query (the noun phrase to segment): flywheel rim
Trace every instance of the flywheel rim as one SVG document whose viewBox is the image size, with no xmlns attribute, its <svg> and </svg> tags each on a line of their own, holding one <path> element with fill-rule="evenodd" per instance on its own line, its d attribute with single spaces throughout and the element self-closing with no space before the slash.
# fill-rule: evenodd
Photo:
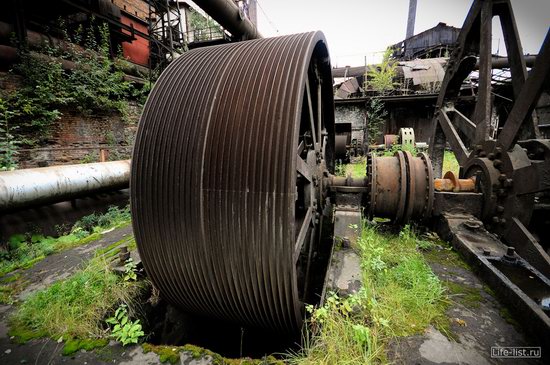
<svg viewBox="0 0 550 365">
<path fill-rule="evenodd" d="M 133 225 L 139 252 L 148 275 L 168 301 L 188 311 L 254 326 L 289 332 L 301 328 L 303 307 L 299 293 L 294 254 L 296 222 L 289 219 L 295 215 L 297 167 L 296 152 L 298 148 L 305 89 L 309 68 L 313 61 L 320 65 L 320 78 L 327 87 L 322 89 L 323 124 L 327 135 L 328 166 L 330 170 L 334 140 L 334 117 L 332 113 L 332 85 L 326 43 L 321 32 L 315 32 L 197 49 L 186 53 L 171 64 L 160 77 L 145 106 L 140 122 L 132 158 L 131 195 Z M 314 175 L 321 173 L 326 164 L 320 163 L 313 170 Z"/>
</svg>

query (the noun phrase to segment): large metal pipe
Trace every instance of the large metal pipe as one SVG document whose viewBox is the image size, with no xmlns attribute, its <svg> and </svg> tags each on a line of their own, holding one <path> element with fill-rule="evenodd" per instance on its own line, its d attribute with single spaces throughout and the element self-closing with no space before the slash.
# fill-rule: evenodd
<svg viewBox="0 0 550 365">
<path fill-rule="evenodd" d="M 222 26 L 226 29 L 235 37 L 244 40 L 263 38 L 254 25 L 254 24 L 243 15 L 236 4 L 229 0 L 193 0 L 200 7 Z"/>
<path fill-rule="evenodd" d="M 26 207 L 48 204 L 106 191 L 120 190 L 128 187 L 130 172 L 130 160 L 73 165 L 67 165 L 0 172 L 0 212 L 10 211 Z"/>
<path fill-rule="evenodd" d="M 367 67 L 363 66 L 346 67 L 336 68 L 332 68 L 332 77 L 355 77 L 364 76 L 367 70 L 374 68 L 378 65 L 368 65 Z M 505 68 L 509 67 L 509 63 L 508 58 L 504 57 L 493 57 L 492 62 L 492 68 Z M 527 67 L 533 67 L 536 59 L 536 55 L 525 55 L 524 58 Z M 477 62 L 473 70 L 477 70 L 479 66 Z"/>
</svg>

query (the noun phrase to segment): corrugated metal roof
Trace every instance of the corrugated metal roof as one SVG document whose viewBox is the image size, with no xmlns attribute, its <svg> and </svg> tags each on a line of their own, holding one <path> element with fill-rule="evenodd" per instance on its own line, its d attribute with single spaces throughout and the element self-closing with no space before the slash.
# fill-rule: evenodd
<svg viewBox="0 0 550 365">
<path fill-rule="evenodd" d="M 412 79 L 413 85 L 419 85 L 432 84 L 435 82 L 440 82 L 443 80 L 445 73 L 444 67 L 447 60 L 446 58 L 432 58 L 430 59 L 418 59 L 411 61 L 398 62 L 400 63 L 398 65 L 402 67 L 405 79 Z"/>
</svg>

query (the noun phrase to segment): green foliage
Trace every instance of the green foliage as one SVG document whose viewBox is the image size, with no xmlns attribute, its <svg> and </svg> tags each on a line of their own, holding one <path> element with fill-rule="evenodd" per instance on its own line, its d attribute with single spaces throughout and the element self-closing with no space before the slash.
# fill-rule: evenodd
<svg viewBox="0 0 550 365">
<path fill-rule="evenodd" d="M 144 336 L 139 319 L 134 321 L 130 320 L 128 314 L 127 305 L 121 304 L 117 309 L 113 317 L 106 319 L 106 323 L 113 326 L 111 337 L 115 338 L 115 340 L 121 342 L 123 346 L 130 344 L 134 344 L 138 343 L 139 339 Z"/>
<path fill-rule="evenodd" d="M 378 335 L 375 328 L 369 328 L 365 314 L 367 310 L 366 301 L 362 294 L 341 298 L 333 294 L 328 296 L 323 306 L 318 308 L 307 305 L 306 309 L 310 316 L 308 329 L 304 339 L 305 345 L 300 352 L 290 355 L 288 360 L 289 364 L 321 364 L 325 365 L 340 364 L 370 364 L 383 357 L 379 343 L 376 339 Z"/>
<path fill-rule="evenodd" d="M 309 314 L 309 332 L 306 337 L 304 349 L 300 353 L 290 356 L 289 363 L 300 364 L 374 364 L 387 362 L 384 348 L 393 337 L 407 336 L 423 332 L 429 324 L 448 320 L 444 314 L 448 303 L 444 295 L 444 287 L 426 263 L 420 249 L 430 247 L 430 243 L 418 237 L 408 225 L 397 235 L 379 232 L 376 226 L 366 225 L 358 242 L 360 250 L 363 284 L 359 292 L 346 298 L 341 298 L 333 294 L 327 297 L 324 306 L 317 308 L 308 305 L 306 309 Z"/>
<path fill-rule="evenodd" d="M 365 89 L 371 89 L 381 94 L 385 94 L 394 89 L 395 84 L 393 80 L 394 80 L 396 73 L 397 63 L 391 58 L 393 51 L 389 46 L 384 53 L 382 61 L 379 65 L 370 67 L 366 74 Z"/>
<path fill-rule="evenodd" d="M 453 152 L 445 150 L 442 170 L 444 175 L 446 171 L 450 171 L 454 172 L 456 176 L 459 176 L 459 172 L 460 168 L 459 164 Z"/>
<path fill-rule="evenodd" d="M 335 169 L 335 175 L 337 176 L 341 176 L 345 177 L 346 175 L 346 166 L 343 164 L 339 162 L 336 162 Z"/>
<path fill-rule="evenodd" d="M 196 41 L 209 40 L 215 38 L 219 38 L 223 35 L 223 31 L 219 24 L 210 18 L 204 16 L 195 10 L 194 9 L 190 9 L 188 20 L 190 28 L 193 32 L 193 40 Z"/>
<path fill-rule="evenodd" d="M 415 146 L 411 144 L 392 144 L 391 148 L 390 148 L 386 150 L 381 154 L 384 156 L 394 156 L 397 151 L 406 151 L 410 152 L 413 156 L 417 156 L 417 151 Z"/>
<path fill-rule="evenodd" d="M 14 114 L 10 109 L 7 101 L 0 97 L 0 171 L 13 170 L 17 168 L 17 165 L 15 157 L 17 154 L 17 147 L 20 143 L 20 141 L 16 140 L 12 133 L 17 127 L 10 126 L 9 120 L 10 121 Z"/>
<path fill-rule="evenodd" d="M 383 132 L 383 127 L 385 123 L 388 112 L 386 112 L 383 102 L 379 98 L 373 97 L 368 101 L 367 108 L 367 127 L 368 141 L 369 145 L 375 144 Z"/>
<path fill-rule="evenodd" d="M 36 234 L 18 234 L 11 236 L 8 242 L 8 250 L 0 251 L 0 277 L 18 268 L 27 268 L 51 254 L 69 248 L 84 244 L 99 238 L 101 231 L 107 229 L 124 225 L 129 223 L 131 219 L 129 207 L 122 208 L 110 207 L 106 213 L 101 215 L 94 214 L 81 218 L 73 227 L 70 232 L 57 238 Z"/>
<path fill-rule="evenodd" d="M 132 258 L 129 258 L 125 263 L 124 268 L 125 266 L 125 272 L 123 277 L 125 282 L 126 281 L 136 281 L 137 279 L 137 266 L 135 262 L 134 262 Z"/>
<path fill-rule="evenodd" d="M 356 159 L 351 163 L 346 166 L 346 170 L 348 175 L 350 175 L 355 178 L 364 178 L 366 174 L 366 160 L 363 156 L 362 158 L 358 158 Z"/>
<path fill-rule="evenodd" d="M 141 88 L 129 82 L 125 81 L 120 62 L 113 61 L 111 57 L 109 27 L 107 23 L 97 23 L 93 18 L 86 29 L 80 27 L 70 36 L 63 22 L 59 26 L 64 31 L 65 40 L 69 41 L 69 46 L 62 46 L 51 44 L 45 44 L 35 53 L 26 48 L 19 48 L 20 63 L 14 66 L 13 72 L 22 76 L 22 86 L 15 92 L 8 95 L 5 99 L 0 102 L 0 128 L 9 120 L 12 125 L 17 125 L 21 144 L 31 145 L 40 142 L 40 138 L 30 138 L 29 136 L 40 136 L 45 139 L 48 135 L 49 126 L 61 117 L 60 107 L 71 108 L 85 114 L 107 112 L 118 112 L 124 117 L 127 113 L 127 99 L 134 98 L 143 101 L 143 95 L 149 92 L 148 88 Z M 62 64 L 67 61 L 72 62 L 75 67 L 69 70 L 63 69 Z"/>
<path fill-rule="evenodd" d="M 11 330 L 10 334 L 16 336 L 20 333 L 36 334 L 57 339 L 61 337 L 68 339 L 104 338 L 105 332 L 103 320 L 113 307 L 121 303 L 126 304 L 129 308 L 133 307 L 135 300 L 145 285 L 139 282 L 126 282 L 119 276 L 112 272 L 107 261 L 102 257 L 97 257 L 88 263 L 86 267 L 65 280 L 59 281 L 45 289 L 35 293 L 19 306 L 12 318 L 10 324 Z"/>
</svg>

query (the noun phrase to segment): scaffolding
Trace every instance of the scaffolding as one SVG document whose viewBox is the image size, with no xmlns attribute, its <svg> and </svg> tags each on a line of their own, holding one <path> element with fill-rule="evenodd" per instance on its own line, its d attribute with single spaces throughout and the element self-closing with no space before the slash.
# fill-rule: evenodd
<svg viewBox="0 0 550 365">
<path fill-rule="evenodd" d="M 150 40 L 150 56 L 149 60 L 150 78 L 158 76 L 167 65 L 187 49 L 183 29 L 183 23 L 179 5 L 179 1 L 159 0 L 148 0 L 149 13 L 148 22 L 148 28 Z"/>
</svg>

